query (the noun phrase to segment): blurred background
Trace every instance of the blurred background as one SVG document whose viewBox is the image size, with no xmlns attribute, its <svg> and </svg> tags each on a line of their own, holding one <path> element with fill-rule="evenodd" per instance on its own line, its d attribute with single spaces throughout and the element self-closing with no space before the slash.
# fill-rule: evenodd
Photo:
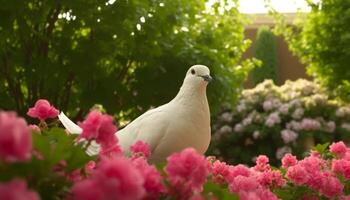
<svg viewBox="0 0 350 200">
<path fill-rule="evenodd" d="M 175 96 L 181 85 L 187 69 L 194 64 L 208 65 L 215 80 L 208 87 L 207 93 L 211 110 L 213 139 L 208 154 L 217 156 L 231 163 L 252 163 L 258 154 L 267 154 L 275 165 L 286 152 L 292 152 L 302 158 L 304 152 L 316 144 L 340 140 L 349 141 L 350 127 L 350 108 L 348 103 L 350 99 L 350 1 L 346 0 L 200 0 L 74 0 L 57 0 L 53 1 L 37 0 L 10 1 L 0 0 L 0 110 L 14 110 L 24 117 L 29 107 L 39 98 L 48 99 L 54 106 L 67 113 L 76 121 L 82 120 L 92 107 L 98 107 L 113 115 L 121 126 L 151 108 L 166 103 Z"/>
</svg>

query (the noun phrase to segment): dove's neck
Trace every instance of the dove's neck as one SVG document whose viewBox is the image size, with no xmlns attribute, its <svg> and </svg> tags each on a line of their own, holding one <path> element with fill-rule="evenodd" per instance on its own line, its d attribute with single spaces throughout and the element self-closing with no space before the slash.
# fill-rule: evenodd
<svg viewBox="0 0 350 200">
<path fill-rule="evenodd" d="M 188 84 L 184 83 L 176 96 L 173 100 L 173 102 L 180 103 L 180 105 L 189 106 L 191 106 L 198 105 L 198 104 L 205 107 L 208 107 L 208 105 L 206 93 L 206 86 L 205 84 L 199 85 Z"/>
</svg>

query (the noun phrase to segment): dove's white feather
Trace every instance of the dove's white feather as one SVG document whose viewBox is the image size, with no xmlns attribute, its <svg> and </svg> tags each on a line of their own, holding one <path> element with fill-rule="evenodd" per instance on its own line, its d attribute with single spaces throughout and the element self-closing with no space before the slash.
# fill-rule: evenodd
<svg viewBox="0 0 350 200">
<path fill-rule="evenodd" d="M 69 132 L 73 134 L 78 134 L 82 133 L 82 128 L 80 127 L 69 119 L 62 111 L 58 116 L 59 119 L 63 125 L 67 130 Z"/>
<path fill-rule="evenodd" d="M 196 65 L 189 68 L 182 86 L 179 92 L 173 100 L 166 104 L 146 112 L 137 118 L 121 130 L 116 133 L 121 147 L 126 154 L 130 154 L 129 151 L 130 146 L 139 140 L 143 141 L 149 144 L 151 148 L 151 159 L 154 161 L 164 161 L 166 157 L 175 152 L 178 152 L 188 147 L 194 147 L 199 153 L 203 153 L 207 150 L 210 140 L 210 117 L 209 108 L 206 95 L 206 89 L 207 83 L 206 81 L 210 74 L 209 70 L 206 66 L 200 65 Z M 89 154 L 98 154 L 98 146 L 94 145 L 88 149 Z M 63 124 L 67 129 L 65 122 Z"/>
</svg>

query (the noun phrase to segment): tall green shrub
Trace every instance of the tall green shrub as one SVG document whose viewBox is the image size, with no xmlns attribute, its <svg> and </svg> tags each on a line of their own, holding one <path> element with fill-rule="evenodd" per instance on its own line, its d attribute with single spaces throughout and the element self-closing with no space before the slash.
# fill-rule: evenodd
<svg viewBox="0 0 350 200">
<path fill-rule="evenodd" d="M 350 1 L 338 0 L 322 0 L 317 3 L 312 3 L 312 1 L 307 1 L 311 8 L 311 12 L 307 14 L 301 14 L 297 19 L 292 26 L 287 25 L 284 16 L 274 11 L 271 12 L 277 20 L 276 33 L 284 35 L 288 43 L 290 48 L 296 55 L 300 57 L 302 62 L 307 65 L 307 70 L 308 74 L 314 77 L 331 91 L 334 96 L 339 97 L 343 100 L 350 101 Z"/>
<path fill-rule="evenodd" d="M 96 103 L 102 104 L 110 113 L 121 111 L 126 118 L 132 118 L 149 108 L 166 102 L 173 98 L 182 83 L 186 71 L 192 64 L 203 64 L 209 66 L 215 79 L 208 89 L 209 101 L 213 110 L 223 101 L 231 101 L 236 98 L 239 89 L 251 66 L 248 61 L 241 67 L 238 63 L 242 54 L 249 45 L 249 41 L 245 40 L 243 33 L 246 20 L 235 7 L 229 10 L 221 9 L 223 5 L 215 3 L 210 10 L 206 10 L 204 0 L 174 0 L 150 1 L 138 0 L 98 1 L 94 0 L 56 1 L 32 0 L 14 1 L 0 0 L 0 109 L 13 109 L 22 114 L 39 98 L 45 98 L 62 110 L 76 113 L 80 116 Z"/>
<path fill-rule="evenodd" d="M 266 79 L 270 79 L 274 81 L 276 84 L 277 80 L 277 54 L 276 39 L 274 35 L 271 31 L 269 27 L 265 26 L 263 26 L 258 29 L 255 43 L 254 48 L 254 57 L 262 61 L 262 63 L 260 67 L 254 69 L 253 71 L 252 78 L 254 85 L 258 85 L 257 84 L 262 82 Z"/>
</svg>

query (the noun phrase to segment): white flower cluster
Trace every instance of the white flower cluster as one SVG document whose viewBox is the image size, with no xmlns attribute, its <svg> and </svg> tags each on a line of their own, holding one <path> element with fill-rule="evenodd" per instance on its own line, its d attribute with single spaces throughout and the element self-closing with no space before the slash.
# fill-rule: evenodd
<svg viewBox="0 0 350 200">
<path fill-rule="evenodd" d="M 240 137 L 245 137 L 251 139 L 254 143 L 258 143 L 263 137 L 277 138 L 271 136 L 278 134 L 281 141 L 271 141 L 271 143 L 280 144 L 277 149 L 286 145 L 292 147 L 297 145 L 297 140 L 310 136 L 323 139 L 322 137 L 334 139 L 336 134 L 345 134 L 350 131 L 350 105 L 344 105 L 329 98 L 327 94 L 319 85 L 314 82 L 302 79 L 295 81 L 287 81 L 283 86 L 276 86 L 271 80 L 267 80 L 252 89 L 243 90 L 241 97 L 236 107 L 231 111 L 227 111 L 221 114 L 216 122 L 213 126 L 214 134 L 218 134 L 222 136 L 226 134 L 239 134 Z"/>
</svg>

